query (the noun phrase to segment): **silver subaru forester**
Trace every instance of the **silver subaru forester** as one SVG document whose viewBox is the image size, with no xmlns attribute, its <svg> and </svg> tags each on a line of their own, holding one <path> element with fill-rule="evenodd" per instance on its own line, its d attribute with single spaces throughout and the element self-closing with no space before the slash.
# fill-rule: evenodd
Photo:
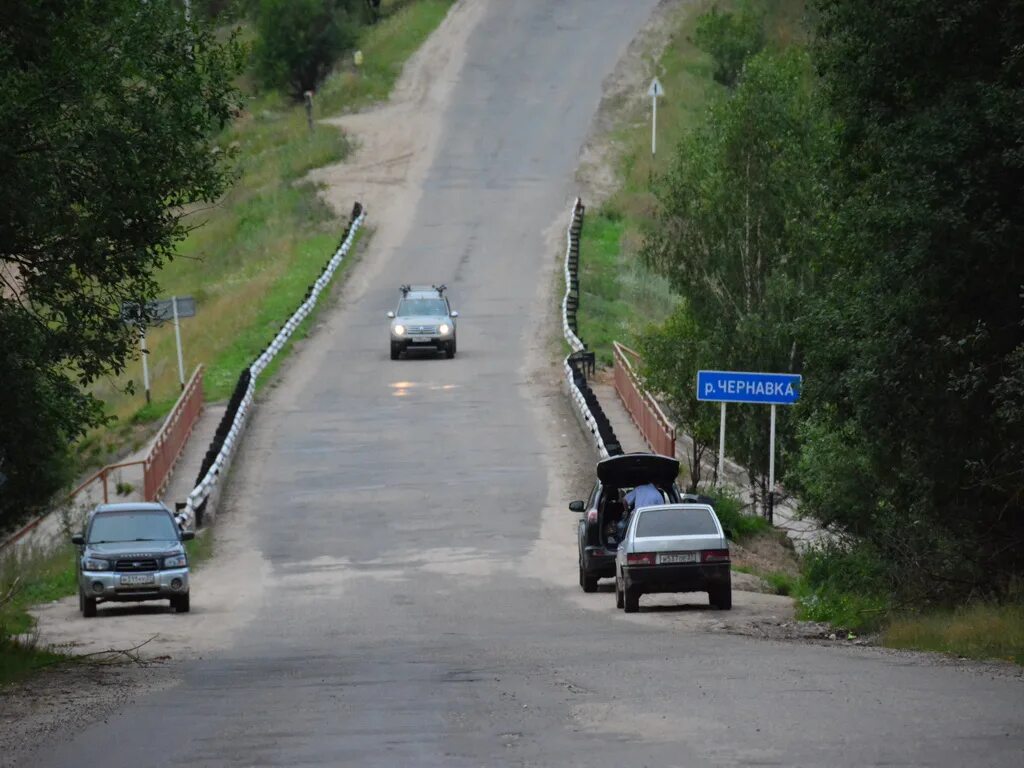
<svg viewBox="0 0 1024 768">
<path fill-rule="evenodd" d="M 402 295 L 396 310 L 386 313 L 391 320 L 390 333 L 390 354 L 392 360 L 397 360 L 403 352 L 411 348 L 431 348 L 445 353 L 447 358 L 452 359 L 457 352 L 456 325 L 457 312 L 452 310 L 445 294 L 446 286 L 422 286 L 402 285 L 401 289 Z"/>
<path fill-rule="evenodd" d="M 100 504 L 90 515 L 83 534 L 72 536 L 72 543 L 78 547 L 77 570 L 80 609 L 84 617 L 96 616 L 97 602 L 136 602 L 156 600 L 169 600 L 172 608 L 179 613 L 188 612 L 190 607 L 190 569 L 184 542 L 194 538 L 192 531 L 181 531 L 169 509 L 162 504 L 151 502 Z"/>
</svg>

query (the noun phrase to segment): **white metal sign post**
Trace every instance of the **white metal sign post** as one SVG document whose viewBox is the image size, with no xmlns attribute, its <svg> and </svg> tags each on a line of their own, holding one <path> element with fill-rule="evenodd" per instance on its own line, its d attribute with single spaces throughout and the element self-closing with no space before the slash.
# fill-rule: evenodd
<svg viewBox="0 0 1024 768">
<path fill-rule="evenodd" d="M 147 302 L 144 312 L 140 303 L 127 302 L 122 305 L 121 315 L 124 322 L 140 326 L 144 384 L 147 404 L 151 399 L 146 340 L 146 328 L 142 321 L 147 319 L 157 326 L 169 320 L 173 321 L 175 335 L 180 389 L 185 390 L 185 374 L 180 326 L 180 319 L 196 316 L 196 303 L 194 298 L 190 296 L 180 297 L 174 296 L 169 299 Z"/>
<path fill-rule="evenodd" d="M 726 406 L 727 402 L 770 405 L 770 437 L 768 519 L 772 523 L 775 485 L 776 405 L 793 405 L 799 400 L 802 382 L 801 375 L 788 374 L 713 371 L 698 371 L 697 382 L 697 401 L 720 402 L 721 414 L 719 440 L 718 477 L 724 477 Z"/>
<path fill-rule="evenodd" d="M 178 305 L 178 299 L 176 296 L 171 298 L 172 307 L 174 328 L 176 340 L 178 368 L 179 368 L 179 381 L 182 392 L 185 386 L 185 373 L 183 359 L 183 353 L 180 328 Z"/>
<path fill-rule="evenodd" d="M 656 154 L 656 138 L 657 116 L 657 102 L 658 98 L 664 95 L 664 91 L 657 76 L 652 81 L 648 90 L 648 95 L 652 100 L 652 138 L 651 142 L 652 150 L 652 156 Z"/>
<path fill-rule="evenodd" d="M 726 402 L 720 402 L 720 420 L 719 443 L 717 477 L 721 479 L 724 475 L 725 443 L 726 421 Z"/>
</svg>

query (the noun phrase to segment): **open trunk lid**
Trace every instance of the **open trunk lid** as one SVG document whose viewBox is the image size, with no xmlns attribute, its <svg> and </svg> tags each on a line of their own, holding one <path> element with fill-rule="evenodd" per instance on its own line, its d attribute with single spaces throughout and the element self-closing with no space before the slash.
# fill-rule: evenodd
<svg viewBox="0 0 1024 768">
<path fill-rule="evenodd" d="M 605 487 L 630 488 L 647 483 L 652 483 L 666 488 L 674 483 L 679 471 L 679 461 L 674 458 L 652 453 L 631 453 L 604 459 L 597 464 L 597 477 Z"/>
</svg>

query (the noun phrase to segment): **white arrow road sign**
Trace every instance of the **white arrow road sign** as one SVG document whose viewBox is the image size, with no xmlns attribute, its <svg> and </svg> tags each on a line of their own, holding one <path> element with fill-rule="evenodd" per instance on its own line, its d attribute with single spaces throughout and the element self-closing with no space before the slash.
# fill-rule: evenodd
<svg viewBox="0 0 1024 768">
<path fill-rule="evenodd" d="M 647 95 L 652 99 L 652 155 L 656 155 L 656 137 L 657 115 L 657 98 L 664 96 L 664 89 L 656 76 L 650 84 Z"/>
</svg>

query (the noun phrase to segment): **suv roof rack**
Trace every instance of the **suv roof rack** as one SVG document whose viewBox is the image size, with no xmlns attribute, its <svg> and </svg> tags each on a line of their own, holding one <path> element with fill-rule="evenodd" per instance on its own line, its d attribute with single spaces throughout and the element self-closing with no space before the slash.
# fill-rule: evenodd
<svg viewBox="0 0 1024 768">
<path fill-rule="evenodd" d="M 402 284 L 400 288 L 402 295 L 405 296 L 412 292 L 423 292 L 427 293 L 434 292 L 441 296 L 447 288 L 446 284 L 436 285 L 420 285 Z"/>
</svg>

